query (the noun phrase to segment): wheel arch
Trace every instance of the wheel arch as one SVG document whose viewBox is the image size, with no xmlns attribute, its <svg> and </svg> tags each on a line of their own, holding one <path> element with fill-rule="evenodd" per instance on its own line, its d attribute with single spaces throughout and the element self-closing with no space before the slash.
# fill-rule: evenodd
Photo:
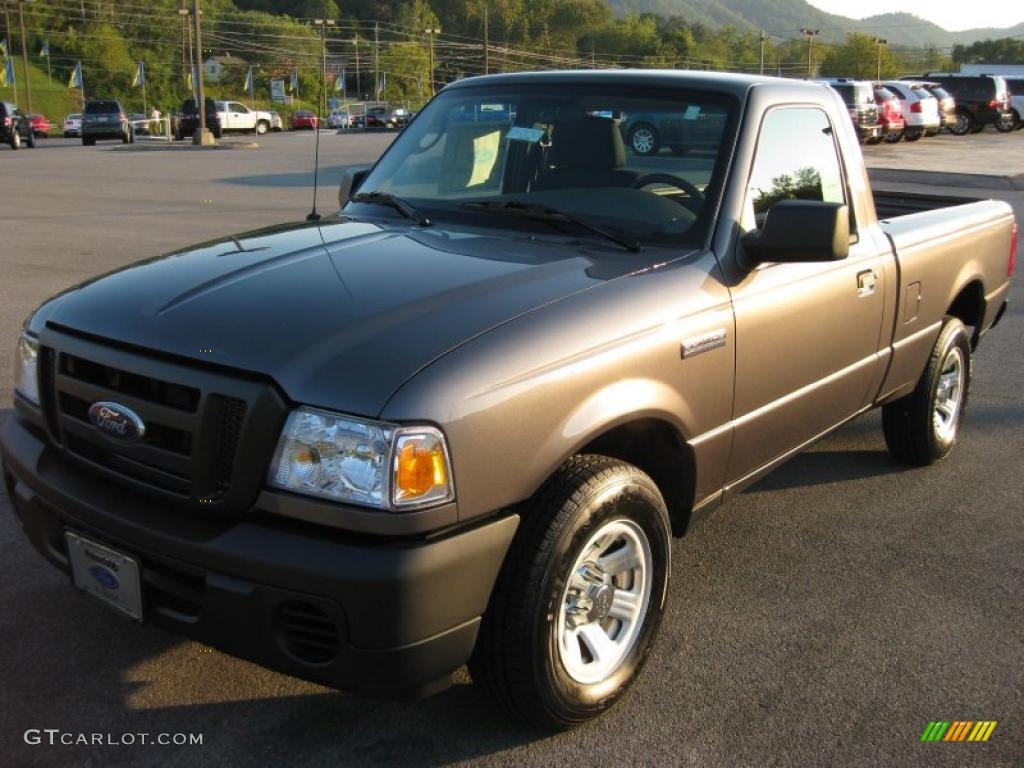
<svg viewBox="0 0 1024 768">
<path fill-rule="evenodd" d="M 977 276 L 973 276 L 964 282 L 949 304 L 945 315 L 956 317 L 973 329 L 971 340 L 972 349 L 976 347 L 980 334 L 985 315 L 986 307 L 984 288 L 981 278 Z"/>
</svg>

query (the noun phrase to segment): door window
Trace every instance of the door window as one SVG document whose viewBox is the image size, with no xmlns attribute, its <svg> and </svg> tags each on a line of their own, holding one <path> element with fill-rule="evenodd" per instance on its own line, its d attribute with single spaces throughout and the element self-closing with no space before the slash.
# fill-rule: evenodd
<svg viewBox="0 0 1024 768">
<path fill-rule="evenodd" d="M 748 184 L 746 229 L 760 228 L 770 207 L 780 200 L 789 199 L 815 200 L 838 203 L 846 203 L 845 189 L 832 127 L 824 111 L 816 107 L 788 107 L 771 110 L 763 121 L 753 167 Z"/>
</svg>

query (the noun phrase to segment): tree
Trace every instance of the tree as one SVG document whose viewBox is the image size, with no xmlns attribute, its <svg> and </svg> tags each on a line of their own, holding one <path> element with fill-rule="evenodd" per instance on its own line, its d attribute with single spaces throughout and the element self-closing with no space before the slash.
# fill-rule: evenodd
<svg viewBox="0 0 1024 768">
<path fill-rule="evenodd" d="M 825 76 L 847 77 L 871 80 L 875 79 L 878 65 L 879 47 L 872 36 L 859 33 L 849 33 L 845 43 L 830 46 L 823 59 L 820 68 L 821 74 Z M 886 45 L 881 45 L 881 78 L 886 79 L 895 77 L 899 72 L 900 67 L 895 57 Z"/>
</svg>

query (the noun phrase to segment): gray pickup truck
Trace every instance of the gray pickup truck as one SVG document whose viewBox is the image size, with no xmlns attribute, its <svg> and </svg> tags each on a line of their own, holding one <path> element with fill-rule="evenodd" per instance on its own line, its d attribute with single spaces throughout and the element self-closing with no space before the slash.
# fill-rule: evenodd
<svg viewBox="0 0 1024 768">
<path fill-rule="evenodd" d="M 442 90 L 371 168 L 346 173 L 337 216 L 232 237 L 145 261 L 65 291 L 32 313 L 18 341 L 15 412 L 0 433 L 4 483 L 29 541 L 82 591 L 122 613 L 302 678 L 379 696 L 424 695 L 443 689 L 461 665 L 520 717 L 561 729 L 595 718 L 622 696 L 650 652 L 668 596 L 672 536 L 819 438 L 871 408 L 881 406 L 886 441 L 897 461 L 924 466 L 945 457 L 957 440 L 971 381 L 972 351 L 1004 313 L 1017 231 L 1005 203 L 872 193 L 846 107 L 827 86 L 769 78 L 670 72 L 620 71 L 512 74 L 462 80 Z M 694 122 L 698 146 L 642 153 L 626 149 L 622 127 L 633 113 Z"/>
</svg>

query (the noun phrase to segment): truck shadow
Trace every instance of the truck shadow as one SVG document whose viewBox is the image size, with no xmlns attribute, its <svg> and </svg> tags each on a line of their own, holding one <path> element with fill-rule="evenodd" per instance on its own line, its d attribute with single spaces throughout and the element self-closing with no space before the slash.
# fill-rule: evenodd
<svg viewBox="0 0 1024 768">
<path fill-rule="evenodd" d="M 791 488 L 823 485 L 905 472 L 909 468 L 897 462 L 885 449 L 875 450 L 832 450 L 826 449 L 800 454 L 762 479 L 750 488 L 751 492 L 787 490 Z"/>
<path fill-rule="evenodd" d="M 280 188 L 297 188 L 313 186 L 312 160 L 309 169 L 301 171 L 267 174 L 259 174 L 222 178 L 217 181 L 224 183 L 245 186 Z M 321 166 L 318 171 L 318 185 L 337 187 L 340 183 L 343 172 L 350 164 Z"/>
</svg>

